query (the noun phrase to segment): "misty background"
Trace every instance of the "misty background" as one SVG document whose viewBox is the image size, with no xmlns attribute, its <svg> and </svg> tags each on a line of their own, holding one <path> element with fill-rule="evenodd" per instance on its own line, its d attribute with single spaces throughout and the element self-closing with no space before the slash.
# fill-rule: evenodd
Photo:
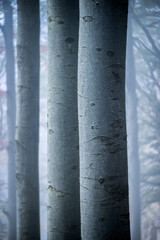
<svg viewBox="0 0 160 240">
<path fill-rule="evenodd" d="M 126 70 L 126 110 L 127 124 L 128 146 L 129 186 L 130 198 L 131 231 L 133 240 L 140 235 L 142 240 L 160 240 L 160 131 L 160 54 L 160 5 L 159 1 L 153 0 L 137 0 L 134 5 L 134 1 L 130 1 L 130 5 L 128 19 L 128 34 L 127 47 Z M 40 132 L 39 155 L 40 198 L 41 230 L 41 240 L 47 240 L 47 71 L 48 67 L 47 58 L 47 52 L 48 48 L 47 43 L 47 22 L 46 1 L 42 0 L 40 2 L 41 25 L 40 46 L 41 61 L 40 82 Z M 7 154 L 8 138 L 7 113 L 7 100 L 6 95 L 7 91 L 5 65 L 6 61 L 5 56 L 5 43 L 2 29 L 0 32 L 0 240 L 8 240 L 8 219 L 9 215 L 8 208 L 8 158 Z M 16 7 L 16 2 L 12 1 L 13 10 L 14 38 L 15 59 L 16 61 L 16 26 L 17 22 Z M 4 22 L 4 13 L 2 7 L 2 1 L 0 1 L 0 25 L 3 26 Z"/>
</svg>

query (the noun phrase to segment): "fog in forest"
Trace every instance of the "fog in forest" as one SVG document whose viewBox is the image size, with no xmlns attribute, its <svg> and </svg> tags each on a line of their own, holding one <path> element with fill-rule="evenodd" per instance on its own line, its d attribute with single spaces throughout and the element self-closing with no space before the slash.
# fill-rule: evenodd
<svg viewBox="0 0 160 240">
<path fill-rule="evenodd" d="M 160 42 L 160 4 L 158 0 L 136 0 L 136 2 L 130 0 L 128 19 L 126 55 L 126 109 L 127 129 L 128 153 L 129 191 L 131 234 L 132 240 L 160 240 L 160 142 Z M 0 240 L 8 240 L 8 220 L 10 216 L 8 205 L 9 201 L 8 196 L 8 181 L 9 163 L 8 158 L 11 147 L 8 147 L 11 135 L 8 130 L 13 126 L 8 119 L 8 107 L 14 111 L 14 106 L 7 106 L 7 90 L 8 88 L 6 78 L 6 56 L 5 49 L 6 44 L 3 31 L 3 26 L 5 23 L 5 17 L 2 0 L 0 2 Z M 39 165 L 40 203 L 40 222 L 41 240 L 47 240 L 47 86 L 48 60 L 47 10 L 46 1 L 40 0 L 40 17 L 41 21 L 40 40 L 40 102 Z M 17 9 L 16 2 L 12 1 L 13 13 L 13 27 L 14 31 L 13 36 L 15 62 L 17 58 L 16 43 L 17 32 L 16 28 L 17 20 Z M 15 64 L 15 84 L 17 77 L 17 68 Z"/>
</svg>

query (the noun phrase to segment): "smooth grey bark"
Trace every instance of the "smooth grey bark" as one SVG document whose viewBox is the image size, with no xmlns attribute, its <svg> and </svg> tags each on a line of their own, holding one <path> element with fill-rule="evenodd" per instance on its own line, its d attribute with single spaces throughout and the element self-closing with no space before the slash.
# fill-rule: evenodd
<svg viewBox="0 0 160 240">
<path fill-rule="evenodd" d="M 18 77 L 17 96 L 17 105 L 16 128 L 16 167 L 17 189 L 17 236 L 18 240 L 40 240 L 39 211 L 39 191 L 38 156 L 39 130 L 39 24 L 39 0 L 34 0 L 30 1 L 26 0 L 17 0 L 18 8 L 18 25 L 17 48 Z"/>
<path fill-rule="evenodd" d="M 80 0 L 80 20 L 79 43 L 78 80 L 78 112 L 79 120 L 80 150 L 80 191 L 82 239 L 85 240 L 126 240 L 130 239 L 129 220 L 128 191 L 127 147 L 126 136 L 125 103 L 125 62 L 127 17 L 128 3 L 126 0 L 120 1 L 113 0 L 103 1 Z"/>
<path fill-rule="evenodd" d="M 130 211 L 131 221 L 131 239 L 134 240 L 140 240 L 141 238 L 141 224 L 140 189 L 140 165 L 139 158 L 138 135 L 138 129 L 137 108 L 138 102 L 136 94 L 136 85 L 135 66 L 133 50 L 132 24 L 131 22 L 132 14 L 128 14 L 128 28 L 127 51 L 127 85 L 127 115 L 128 122 L 127 120 L 128 145 L 128 149 L 129 175 L 130 197 Z"/>
<path fill-rule="evenodd" d="M 15 113 L 16 109 L 15 102 L 15 62 L 14 58 L 13 35 L 13 16 L 11 2 L 10 0 L 3 0 L 3 6 L 5 23 L 2 29 L 5 41 L 6 63 L 6 70 L 7 92 L 7 117 L 8 139 L 8 145 L 7 149 L 8 155 L 8 199 L 9 227 L 8 234 L 9 232 L 8 239 L 11 240 L 16 240 L 16 189 L 15 166 Z"/>
<path fill-rule="evenodd" d="M 77 103 L 77 72 L 78 50 L 78 1 L 72 0 L 54 0 L 56 1 L 48 0 L 48 45 L 49 49 L 48 92 L 48 240 L 61 240 L 80 239 L 80 214 L 79 191 L 79 157 L 78 126 Z"/>
</svg>

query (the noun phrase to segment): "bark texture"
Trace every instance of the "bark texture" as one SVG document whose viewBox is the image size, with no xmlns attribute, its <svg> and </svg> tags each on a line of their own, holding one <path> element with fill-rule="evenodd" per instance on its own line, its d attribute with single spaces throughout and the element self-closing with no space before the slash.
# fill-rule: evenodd
<svg viewBox="0 0 160 240">
<path fill-rule="evenodd" d="M 38 159 L 39 126 L 39 0 L 34 0 L 30 1 L 26 0 L 17 0 L 18 8 L 18 28 L 17 51 L 18 75 L 17 100 L 16 138 L 16 167 L 17 189 L 17 218 L 18 240 L 40 240 L 39 221 L 39 194 Z"/>
<path fill-rule="evenodd" d="M 5 41 L 6 61 L 6 69 L 7 91 L 7 116 L 8 138 L 8 149 L 7 147 L 8 153 L 8 202 L 9 222 L 9 231 L 8 239 L 11 240 L 16 240 L 16 189 L 15 166 L 15 110 L 16 112 L 15 105 L 15 62 L 14 58 L 13 35 L 13 16 L 11 2 L 8 0 L 3 0 L 3 5 L 5 21 L 5 24 L 3 28 L 2 27 Z"/>
<path fill-rule="evenodd" d="M 141 238 L 141 220 L 140 187 L 140 165 L 139 158 L 138 135 L 138 129 L 137 108 L 138 102 L 136 94 L 136 85 L 135 66 L 133 50 L 132 24 L 131 19 L 133 14 L 129 14 L 128 19 L 128 28 L 127 51 L 127 114 L 128 122 L 127 126 L 128 140 L 128 146 L 129 174 L 130 198 L 131 232 L 131 236 L 132 240 L 142 239 Z"/>
<path fill-rule="evenodd" d="M 79 43 L 78 82 L 78 106 L 80 145 L 80 184 L 81 216 L 82 240 L 126 240 L 130 239 L 129 220 L 128 191 L 127 147 L 126 136 L 125 103 L 125 58 L 127 18 L 128 2 L 125 0 L 121 1 L 111 0 L 105 1 L 80 0 L 80 20 Z"/>
<path fill-rule="evenodd" d="M 61 240 L 80 239 L 80 226 L 79 181 L 79 161 L 78 138 L 78 127 L 77 104 L 77 77 L 78 45 L 78 1 L 72 0 L 54 0 L 56 1 L 48 0 L 48 24 L 49 58 L 49 63 L 48 98 L 48 240 Z"/>
</svg>

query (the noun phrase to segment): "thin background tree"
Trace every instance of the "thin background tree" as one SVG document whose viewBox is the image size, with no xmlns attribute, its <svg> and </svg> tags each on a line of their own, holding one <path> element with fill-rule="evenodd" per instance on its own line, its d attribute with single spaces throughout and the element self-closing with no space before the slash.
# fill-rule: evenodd
<svg viewBox="0 0 160 240">
<path fill-rule="evenodd" d="M 7 119 L 8 141 L 8 145 L 7 149 L 8 155 L 8 207 L 9 227 L 9 232 L 8 239 L 11 240 L 16 240 L 16 189 L 15 166 L 15 114 L 16 110 L 15 95 L 15 63 L 14 54 L 13 35 L 14 37 L 13 30 L 13 9 L 12 4 L 10 0 L 3 0 L 2 2 L 4 17 L 4 25 L 1 25 L 0 27 L 2 31 L 4 38 L 5 42 L 6 64 L 6 72 L 7 94 Z"/>
</svg>

